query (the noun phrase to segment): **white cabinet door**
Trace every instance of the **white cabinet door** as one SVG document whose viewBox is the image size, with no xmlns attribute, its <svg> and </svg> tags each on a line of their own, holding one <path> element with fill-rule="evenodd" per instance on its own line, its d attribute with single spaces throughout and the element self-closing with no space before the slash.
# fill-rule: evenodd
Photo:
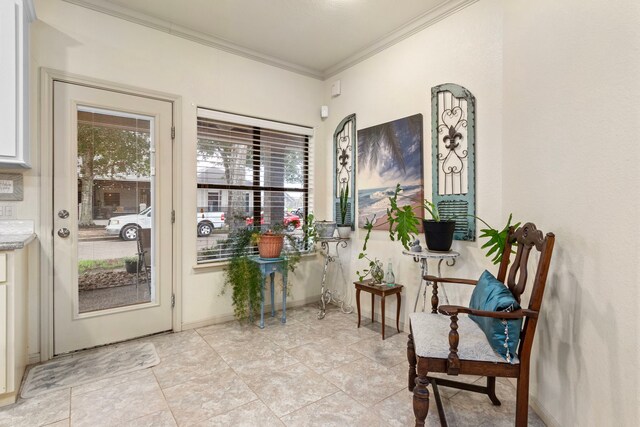
<svg viewBox="0 0 640 427">
<path fill-rule="evenodd" d="M 7 315 L 6 317 L 7 309 L 7 288 L 6 283 L 0 283 L 0 313 L 6 314 L 4 316 L 0 316 L 0 394 L 7 392 L 7 377 L 8 369 L 7 362 L 8 358 L 7 337 Z"/>
</svg>

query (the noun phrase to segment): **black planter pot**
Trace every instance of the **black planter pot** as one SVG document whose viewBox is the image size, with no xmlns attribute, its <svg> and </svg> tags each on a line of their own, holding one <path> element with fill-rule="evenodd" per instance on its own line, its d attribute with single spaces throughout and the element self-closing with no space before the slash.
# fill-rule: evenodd
<svg viewBox="0 0 640 427">
<path fill-rule="evenodd" d="M 450 220 L 446 221 L 423 220 L 423 224 L 427 247 L 431 251 L 448 252 L 451 248 L 455 228 L 455 221 Z"/>
<path fill-rule="evenodd" d="M 138 264 L 137 260 L 135 261 L 125 261 L 125 266 L 126 272 L 130 274 L 134 274 L 138 272 Z"/>
</svg>

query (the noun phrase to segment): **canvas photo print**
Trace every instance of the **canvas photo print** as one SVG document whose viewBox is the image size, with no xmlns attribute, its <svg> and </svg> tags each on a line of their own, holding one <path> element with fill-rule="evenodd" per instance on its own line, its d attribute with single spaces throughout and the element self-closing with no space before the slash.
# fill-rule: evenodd
<svg viewBox="0 0 640 427">
<path fill-rule="evenodd" d="M 423 186 L 423 118 L 421 113 L 408 117 L 381 124 L 358 131 L 357 175 L 358 189 L 358 227 L 363 228 L 368 218 L 374 222 L 374 229 L 387 229 L 386 220 L 386 211 L 389 206 L 388 198 L 394 194 L 396 185 L 400 183 L 403 189 L 398 200 L 399 205 L 413 204 L 417 217 L 423 217 L 422 201 L 424 197 Z"/>
</svg>

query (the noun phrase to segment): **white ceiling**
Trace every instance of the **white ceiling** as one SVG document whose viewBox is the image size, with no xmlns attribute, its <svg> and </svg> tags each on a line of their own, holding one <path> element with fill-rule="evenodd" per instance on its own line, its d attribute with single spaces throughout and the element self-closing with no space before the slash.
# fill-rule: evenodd
<svg viewBox="0 0 640 427">
<path fill-rule="evenodd" d="M 73 3 L 244 56 L 318 78 L 324 79 L 388 47 L 478 0 L 65 0 Z"/>
</svg>

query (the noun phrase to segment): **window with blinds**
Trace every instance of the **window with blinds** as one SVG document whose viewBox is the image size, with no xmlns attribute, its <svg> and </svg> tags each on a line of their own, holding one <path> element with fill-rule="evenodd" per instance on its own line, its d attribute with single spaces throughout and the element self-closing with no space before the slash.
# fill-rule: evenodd
<svg viewBox="0 0 640 427">
<path fill-rule="evenodd" d="M 306 215 L 312 209 L 311 182 L 312 173 L 311 144 L 313 129 L 305 127 L 270 121 L 199 108 L 197 126 L 197 205 L 198 225 L 197 254 L 198 264 L 228 259 L 231 255 L 230 234 L 240 227 L 259 227 L 269 229 L 280 223 L 289 233 L 302 237 L 301 226 Z M 199 227 L 202 222 L 209 222 L 213 227 Z"/>
</svg>

